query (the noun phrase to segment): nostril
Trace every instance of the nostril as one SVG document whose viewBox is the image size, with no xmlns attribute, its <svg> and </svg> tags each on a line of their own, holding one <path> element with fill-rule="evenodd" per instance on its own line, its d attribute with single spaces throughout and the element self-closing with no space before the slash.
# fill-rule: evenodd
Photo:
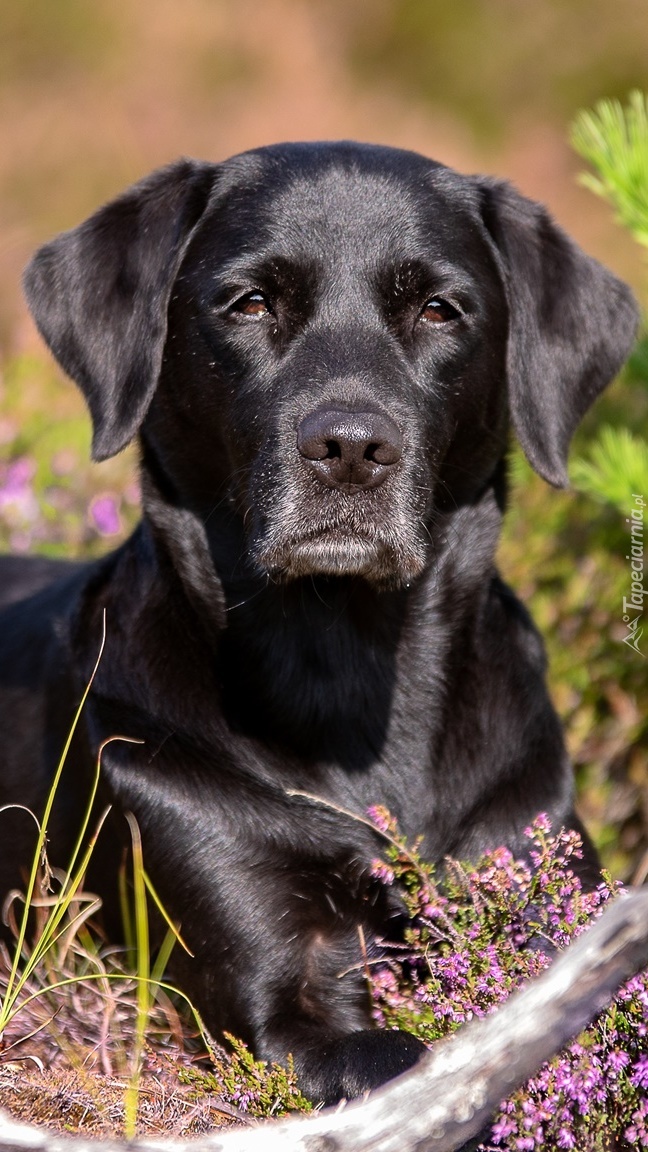
<svg viewBox="0 0 648 1152">
<path fill-rule="evenodd" d="M 396 464 L 401 459 L 403 447 L 403 439 L 399 431 L 396 435 L 385 436 L 384 439 L 369 446 L 367 450 L 366 458 L 372 462 L 384 466 L 390 466 Z M 367 454 L 371 451 L 371 455 Z"/>
<path fill-rule="evenodd" d="M 365 450 L 363 458 L 371 462 L 377 462 L 375 454 L 380 447 L 380 443 L 370 443 Z"/>
<path fill-rule="evenodd" d="M 338 441 L 331 439 L 326 441 L 326 447 L 327 451 L 325 459 L 341 458 L 342 454 L 341 447 Z"/>
</svg>

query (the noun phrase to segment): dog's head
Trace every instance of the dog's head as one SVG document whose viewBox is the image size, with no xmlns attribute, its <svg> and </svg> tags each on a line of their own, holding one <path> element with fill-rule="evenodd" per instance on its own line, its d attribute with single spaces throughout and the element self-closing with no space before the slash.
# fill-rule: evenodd
<svg viewBox="0 0 648 1152">
<path fill-rule="evenodd" d="M 406 584 L 429 563 L 430 525 L 436 511 L 475 501 L 490 483 L 505 450 L 509 416 L 531 465 L 553 485 L 565 485 L 568 442 L 585 411 L 617 371 L 630 348 L 637 320 L 630 290 L 572 243 L 542 209 L 502 182 L 459 174 L 410 152 L 343 143 L 272 146 L 214 165 L 183 161 L 160 170 L 39 251 L 26 272 L 26 292 L 38 326 L 57 358 L 85 393 L 94 422 L 93 457 L 113 456 L 141 431 L 145 458 L 156 469 L 169 501 L 196 511 L 207 524 L 224 501 L 245 526 L 247 552 L 256 567 L 286 579 L 307 575 L 359 574 L 378 584 Z"/>
</svg>

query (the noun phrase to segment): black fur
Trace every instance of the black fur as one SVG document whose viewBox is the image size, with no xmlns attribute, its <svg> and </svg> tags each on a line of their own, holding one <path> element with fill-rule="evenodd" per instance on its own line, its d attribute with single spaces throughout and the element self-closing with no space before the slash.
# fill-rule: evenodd
<svg viewBox="0 0 648 1152">
<path fill-rule="evenodd" d="M 369 876 L 380 842 L 364 825 L 300 792 L 362 815 L 370 804 L 387 804 L 408 837 L 423 835 L 428 858 L 471 857 L 502 842 L 523 853 L 523 827 L 541 810 L 574 827 L 572 781 L 559 724 L 546 692 L 543 646 L 526 612 L 498 577 L 493 561 L 503 510 L 509 417 L 532 466 L 553 484 L 565 484 L 568 442 L 583 413 L 619 368 L 632 343 L 637 313 L 628 289 L 570 242 L 544 211 L 501 182 L 460 175 L 410 152 L 344 143 L 271 146 L 216 165 L 182 161 L 154 174 L 37 253 L 25 276 L 28 299 L 44 339 L 85 393 L 94 422 L 93 456 L 104 460 L 140 436 L 144 501 L 143 523 L 120 550 L 96 563 L 63 569 L 39 559 L 3 561 L 0 663 L 2 802 L 18 801 L 39 810 L 73 714 L 94 662 L 106 609 L 107 646 L 70 758 L 51 829 L 51 856 L 65 864 L 99 744 L 117 733 L 144 743 L 111 743 L 104 753 L 103 794 L 138 817 L 151 878 L 195 953 L 180 975 L 210 1027 L 243 1036 L 259 1057 L 282 1061 L 291 1051 L 308 1094 L 328 1102 L 375 1086 L 417 1060 L 422 1046 L 407 1034 L 372 1032 L 361 962 L 360 926 L 371 957 L 402 928 L 401 908 Z M 2 888 L 16 884 L 34 839 L 30 820 L 15 812 L 2 814 Z M 110 901 L 125 833 L 118 817 L 104 833 L 91 882 Z M 583 870 L 596 868 L 590 848 Z"/>
</svg>

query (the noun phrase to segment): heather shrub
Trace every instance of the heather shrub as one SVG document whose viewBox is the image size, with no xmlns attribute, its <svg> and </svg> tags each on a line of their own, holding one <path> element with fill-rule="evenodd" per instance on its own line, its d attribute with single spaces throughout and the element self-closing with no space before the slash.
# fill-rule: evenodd
<svg viewBox="0 0 648 1152">
<path fill-rule="evenodd" d="M 58 369 L 44 357 L 23 354 L 3 364 L 0 376 L 0 552 L 39 553 L 70 558 L 93 557 L 121 539 L 137 520 L 139 497 L 133 449 L 98 465 L 90 462 L 90 425 L 82 398 L 70 384 L 64 383 Z"/>
<path fill-rule="evenodd" d="M 312 1106 L 300 1092 L 291 1056 L 285 1068 L 278 1064 L 255 1060 L 244 1043 L 227 1034 L 228 1050 L 211 1048 L 212 1068 L 208 1070 L 195 1067 L 183 1067 L 179 1073 L 180 1082 L 193 1088 L 197 1100 L 211 1093 L 221 1101 L 252 1117 L 261 1118 L 284 1116 L 292 1112 L 309 1112 Z"/>
<path fill-rule="evenodd" d="M 385 859 L 375 860 L 374 873 L 386 885 L 396 885 L 403 897 L 410 919 L 403 948 L 394 948 L 388 961 L 369 969 L 374 1017 L 379 1026 L 408 1029 L 430 1045 L 473 1019 L 493 1012 L 509 995 L 548 966 L 557 952 L 582 933 L 608 901 L 619 897 L 623 888 L 603 872 L 598 889 L 585 893 L 572 866 L 582 853 L 577 833 L 552 830 L 546 815 L 540 815 L 528 829 L 528 860 L 515 860 L 506 848 L 497 848 L 473 866 L 448 859 L 441 873 L 421 859 L 417 846 L 407 846 L 386 809 L 375 807 L 369 814 L 386 839 Z M 647 972 L 625 984 L 612 1004 L 569 1046 L 499 1107 L 487 1144 L 480 1145 L 481 1152 L 491 1148 L 519 1152 L 550 1148 L 603 1152 L 648 1147 L 648 976 Z"/>
</svg>

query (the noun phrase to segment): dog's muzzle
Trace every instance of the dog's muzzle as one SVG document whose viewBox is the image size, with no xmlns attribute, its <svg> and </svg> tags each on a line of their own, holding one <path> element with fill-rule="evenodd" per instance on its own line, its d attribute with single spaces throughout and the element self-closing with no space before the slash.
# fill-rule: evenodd
<svg viewBox="0 0 648 1152">
<path fill-rule="evenodd" d="M 403 432 L 394 419 L 380 409 L 348 409 L 331 405 L 317 408 L 299 419 L 291 481 L 277 486 L 268 495 L 252 553 L 258 566 L 280 581 L 312 576 L 360 576 L 380 587 L 402 586 L 420 574 L 426 559 L 426 544 L 412 479 L 406 467 Z"/>
</svg>

